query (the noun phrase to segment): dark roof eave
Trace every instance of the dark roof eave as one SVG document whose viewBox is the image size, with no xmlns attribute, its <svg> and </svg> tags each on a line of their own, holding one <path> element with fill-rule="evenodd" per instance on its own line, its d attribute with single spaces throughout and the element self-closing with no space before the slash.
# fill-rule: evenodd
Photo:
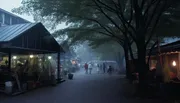
<svg viewBox="0 0 180 103">
<path fill-rule="evenodd" d="M 60 51 L 54 51 L 44 50 L 36 49 L 26 48 L 20 47 L 8 46 L 10 47 L 3 48 L 1 49 L 6 49 L 17 50 L 21 50 L 23 53 L 23 51 L 26 52 L 30 52 L 37 53 L 35 52 L 39 53 L 37 52 L 46 53 L 58 53 Z"/>
<path fill-rule="evenodd" d="M 43 24 L 39 22 L 39 23 L 36 24 L 39 25 L 40 25 L 44 28 L 45 32 L 49 33 L 53 38 L 53 39 L 60 48 L 59 52 L 64 52 L 65 53 L 64 49 L 56 40 L 51 34 L 45 27 Z"/>
</svg>

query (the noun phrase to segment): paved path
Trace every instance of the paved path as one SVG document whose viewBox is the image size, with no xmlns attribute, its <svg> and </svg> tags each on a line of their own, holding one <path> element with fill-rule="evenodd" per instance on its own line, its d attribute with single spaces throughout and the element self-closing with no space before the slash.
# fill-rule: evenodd
<svg viewBox="0 0 180 103">
<path fill-rule="evenodd" d="M 135 100 L 127 99 L 123 96 L 122 95 L 121 84 L 121 80 L 123 80 L 123 78 L 117 75 L 112 75 L 112 76 L 101 74 L 95 74 L 89 75 L 91 74 L 86 75 L 82 73 L 81 73 L 77 75 L 76 74 L 74 80 L 68 80 L 63 83 L 58 85 L 55 87 L 51 87 L 41 88 L 18 96 L 12 97 L 0 97 L 0 103 L 131 103 L 129 102 L 133 103 L 137 102 Z M 139 101 L 136 103 L 140 103 Z M 144 103 L 145 101 L 141 102 Z"/>
</svg>

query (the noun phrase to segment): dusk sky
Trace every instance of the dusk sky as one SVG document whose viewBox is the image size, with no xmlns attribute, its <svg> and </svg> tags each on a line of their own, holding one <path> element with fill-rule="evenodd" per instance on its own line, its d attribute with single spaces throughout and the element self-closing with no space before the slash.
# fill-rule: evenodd
<svg viewBox="0 0 180 103">
<path fill-rule="evenodd" d="M 21 6 L 21 1 L 23 0 L 0 0 L 0 8 L 12 13 L 12 11 L 10 11 L 14 8 L 18 8 L 17 7 Z M 33 17 L 32 16 L 24 15 L 26 14 L 22 15 L 19 15 L 14 13 L 12 14 L 18 15 L 18 16 L 23 18 L 29 21 L 34 22 Z M 61 29 L 67 27 L 65 24 L 66 23 L 61 23 L 63 24 L 58 25 L 58 29 Z"/>
<path fill-rule="evenodd" d="M 22 0 L 0 0 L 0 8 L 1 8 L 7 11 L 12 13 L 11 11 L 13 8 L 19 7 L 21 5 L 21 2 Z M 33 22 L 33 17 L 32 16 L 27 16 L 27 15 L 18 15 L 18 14 L 15 14 L 16 15 L 20 16 L 21 17 L 27 20 Z M 14 13 L 13 13 L 14 14 Z"/>
</svg>

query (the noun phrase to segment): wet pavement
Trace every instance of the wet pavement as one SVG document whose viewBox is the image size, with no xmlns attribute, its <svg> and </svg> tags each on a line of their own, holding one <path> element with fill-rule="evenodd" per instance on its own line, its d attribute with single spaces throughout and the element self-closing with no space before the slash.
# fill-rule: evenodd
<svg viewBox="0 0 180 103">
<path fill-rule="evenodd" d="M 12 97 L 2 96 L 0 98 L 0 103 L 138 103 L 142 103 L 147 102 L 146 100 L 141 100 L 143 101 L 138 100 L 130 99 L 127 98 L 122 95 L 121 81 L 123 81 L 125 77 L 118 75 L 112 75 L 110 76 L 106 74 L 99 74 L 93 73 L 95 74 L 89 74 L 79 73 L 75 75 L 73 80 L 68 80 L 54 87 L 49 87 L 41 88 L 28 92 L 27 93 Z M 149 99 L 147 103 L 152 103 L 151 99 L 149 102 Z"/>
</svg>

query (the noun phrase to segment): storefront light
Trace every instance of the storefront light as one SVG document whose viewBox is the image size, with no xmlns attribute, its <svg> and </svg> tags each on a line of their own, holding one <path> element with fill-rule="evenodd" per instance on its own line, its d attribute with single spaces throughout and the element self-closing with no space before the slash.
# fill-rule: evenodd
<svg viewBox="0 0 180 103">
<path fill-rule="evenodd" d="M 13 56 L 13 59 L 17 59 L 17 56 Z"/>
<path fill-rule="evenodd" d="M 174 62 L 173 60 L 172 65 L 175 66 L 177 65 L 175 60 Z"/>
<path fill-rule="evenodd" d="M 35 56 L 31 55 L 28 57 L 32 58 Z"/>
<path fill-rule="evenodd" d="M 48 56 L 49 61 L 51 59 L 53 58 L 50 56 Z"/>
</svg>

